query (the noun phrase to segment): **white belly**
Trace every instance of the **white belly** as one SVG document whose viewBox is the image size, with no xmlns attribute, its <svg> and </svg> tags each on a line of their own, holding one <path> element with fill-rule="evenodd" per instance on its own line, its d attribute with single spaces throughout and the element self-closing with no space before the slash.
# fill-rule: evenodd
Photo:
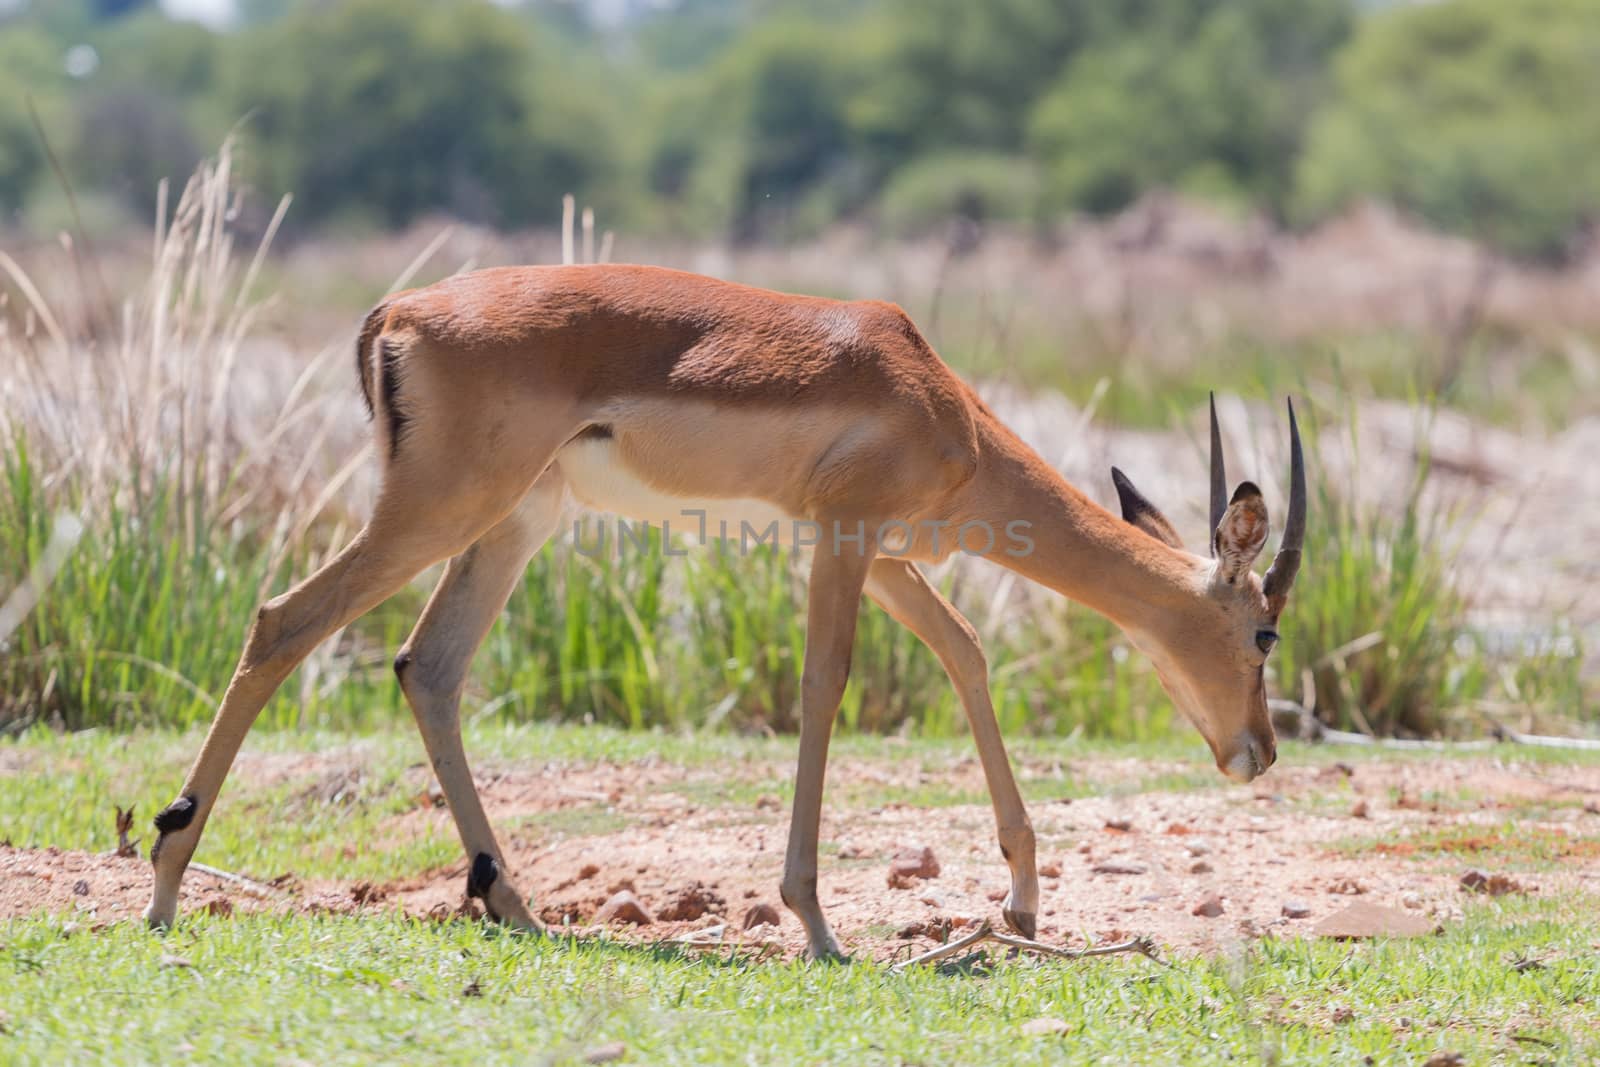
<svg viewBox="0 0 1600 1067">
<path fill-rule="evenodd" d="M 745 539 L 755 539 L 777 522 L 782 543 L 788 543 L 793 517 L 768 501 L 750 498 L 695 498 L 670 495 L 645 483 L 622 462 L 614 439 L 580 439 L 565 446 L 558 454 L 555 461 L 575 499 L 588 508 L 614 514 L 699 540 L 703 531 L 706 539 L 739 539 L 743 528 L 748 528 Z"/>
</svg>

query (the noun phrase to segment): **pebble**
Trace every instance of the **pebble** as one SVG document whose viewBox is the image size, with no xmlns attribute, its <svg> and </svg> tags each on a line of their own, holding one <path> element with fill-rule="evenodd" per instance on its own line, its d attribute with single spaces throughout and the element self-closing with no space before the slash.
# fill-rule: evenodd
<svg viewBox="0 0 1600 1067">
<path fill-rule="evenodd" d="M 891 864 L 887 880 L 890 888 L 909 888 L 912 880 L 937 878 L 941 872 L 941 867 L 931 847 L 925 846 L 919 849 L 913 848 L 903 850 L 896 854 Z"/>
<path fill-rule="evenodd" d="M 596 921 L 601 923 L 620 922 L 641 926 L 650 925 L 653 921 L 652 917 L 633 893 L 625 889 L 617 892 L 606 901 L 596 914 Z"/>
</svg>

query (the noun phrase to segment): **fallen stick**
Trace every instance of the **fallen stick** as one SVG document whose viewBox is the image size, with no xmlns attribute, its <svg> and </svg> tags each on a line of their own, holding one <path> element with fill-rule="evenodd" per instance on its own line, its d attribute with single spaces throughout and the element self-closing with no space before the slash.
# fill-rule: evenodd
<svg viewBox="0 0 1600 1067">
<path fill-rule="evenodd" d="M 1375 746 L 1396 749 L 1463 751 L 1491 749 L 1502 744 L 1584 750 L 1600 750 L 1600 739 L 1527 734 L 1512 729 L 1493 719 L 1488 718 L 1490 738 L 1456 741 L 1378 737 L 1362 733 L 1339 730 L 1325 726 L 1315 720 L 1304 706 L 1292 700 L 1274 698 L 1268 700 L 1269 710 L 1275 715 L 1275 723 L 1298 723 L 1297 739 L 1318 743 Z"/>
<path fill-rule="evenodd" d="M 200 863 L 190 862 L 188 869 L 236 884 L 261 896 L 284 896 L 289 895 L 285 890 L 238 874 Z"/>
<path fill-rule="evenodd" d="M 987 919 L 972 933 L 891 967 L 891 973 L 900 973 L 911 967 L 944 959 L 958 954 L 967 948 L 988 941 L 992 941 L 1017 949 L 1063 959 L 1074 959 L 1122 953 L 1136 952 L 1158 963 L 1162 962 L 1152 941 L 1143 936 L 1109 945 L 1093 946 L 1083 949 L 1064 949 L 1017 936 L 997 932 Z"/>
</svg>

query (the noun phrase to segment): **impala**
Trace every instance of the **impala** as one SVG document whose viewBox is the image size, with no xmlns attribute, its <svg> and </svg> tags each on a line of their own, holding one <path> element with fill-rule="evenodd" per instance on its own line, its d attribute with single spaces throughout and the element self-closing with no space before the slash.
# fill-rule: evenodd
<svg viewBox="0 0 1600 1067">
<path fill-rule="evenodd" d="M 918 636 L 940 659 L 962 701 L 987 779 L 1011 886 L 1002 914 L 1011 928 L 1033 937 L 1039 896 L 1033 832 L 1005 753 L 989 697 L 986 659 L 973 628 L 917 568 L 963 549 L 986 557 L 1110 617 L 1153 662 L 1168 695 L 1204 737 L 1224 774 L 1248 782 L 1276 759 L 1262 675 L 1300 559 L 1306 508 L 1304 464 L 1291 404 L 1291 495 L 1281 547 L 1263 579 L 1251 571 L 1269 531 L 1260 490 L 1245 481 L 1228 498 L 1214 404 L 1211 415 L 1211 545 L 1207 558 L 1186 551 L 1171 524 L 1114 468 L 1121 521 L 1085 497 L 1023 443 L 933 351 L 906 315 L 894 305 L 790 296 L 654 267 L 600 265 L 487 269 L 386 298 L 367 316 L 357 344 L 357 370 L 383 458 L 382 486 L 369 523 L 319 572 L 259 608 L 238 666 L 179 798 L 158 814 L 149 923 L 162 928 L 174 921 L 181 879 L 244 737 L 268 698 L 317 643 L 388 598 L 427 566 L 448 559 L 442 578 L 394 664 L 469 860 L 467 891 L 493 917 L 518 928 L 541 929 L 512 883 L 466 762 L 457 710 L 469 662 L 532 556 L 557 528 L 566 495 L 592 508 L 659 523 L 693 512 L 738 524 L 801 519 L 824 531 L 811 556 L 797 777 L 780 896 L 804 925 L 811 957 L 841 955 L 817 898 L 817 848 L 825 765 L 831 730 L 848 674 L 859 599 L 863 592 Z"/>
</svg>

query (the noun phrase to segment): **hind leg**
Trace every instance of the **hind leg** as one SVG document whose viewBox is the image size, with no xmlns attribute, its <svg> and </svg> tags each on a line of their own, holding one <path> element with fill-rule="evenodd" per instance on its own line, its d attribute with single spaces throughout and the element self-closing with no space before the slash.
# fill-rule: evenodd
<svg viewBox="0 0 1600 1067">
<path fill-rule="evenodd" d="M 461 554 L 451 559 L 421 618 L 395 660 L 396 673 L 416 719 L 427 752 L 450 809 L 470 865 L 466 892 L 483 900 L 488 915 L 517 928 L 541 929 L 512 883 L 468 766 L 460 732 L 459 703 L 469 664 L 532 557 L 558 527 L 565 483 L 554 469 L 538 480 L 517 509 Z"/>
<path fill-rule="evenodd" d="M 159 837 L 152 851 L 155 886 L 144 916 L 153 927 L 168 927 L 175 917 L 181 879 L 237 752 L 263 706 L 297 665 L 325 638 L 381 603 L 427 566 L 457 551 L 477 534 L 459 508 L 450 521 L 438 522 L 402 517 L 420 515 L 424 510 L 391 500 L 337 557 L 304 582 L 259 607 L 241 658 L 201 750 L 186 779 L 180 797 L 155 817 Z M 488 526 L 498 516 L 489 516 L 480 525 Z"/>
</svg>

